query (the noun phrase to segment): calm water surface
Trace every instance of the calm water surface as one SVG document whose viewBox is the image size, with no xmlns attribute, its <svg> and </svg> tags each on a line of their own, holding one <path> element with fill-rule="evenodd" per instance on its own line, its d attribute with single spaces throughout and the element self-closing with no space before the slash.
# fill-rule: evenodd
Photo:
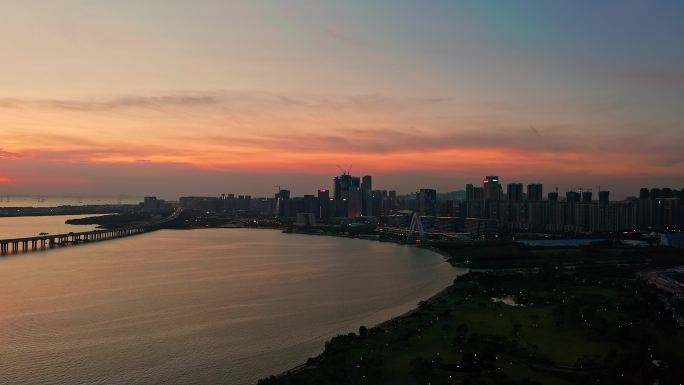
<svg viewBox="0 0 684 385">
<path fill-rule="evenodd" d="M 17 217 L 0 217 L 0 239 L 36 236 L 43 231 L 52 234 L 58 234 L 72 232 L 88 231 L 96 228 L 96 225 L 70 225 L 65 223 L 66 220 L 75 218 L 90 217 L 94 215 L 58 215 L 54 216 L 39 216 Z"/>
<path fill-rule="evenodd" d="M 413 308 L 419 300 L 427 298 L 448 285 L 458 273 L 438 255 L 426 250 L 386 243 L 331 237 L 284 234 L 274 230 L 209 229 L 188 231 L 160 231 L 117 240 L 0 258 L 0 383 L 17 384 L 52 383 L 207 383 L 250 384 L 262 377 L 291 368 L 322 351 L 324 341 L 337 334 L 357 330 L 360 325 L 373 325 Z"/>
</svg>

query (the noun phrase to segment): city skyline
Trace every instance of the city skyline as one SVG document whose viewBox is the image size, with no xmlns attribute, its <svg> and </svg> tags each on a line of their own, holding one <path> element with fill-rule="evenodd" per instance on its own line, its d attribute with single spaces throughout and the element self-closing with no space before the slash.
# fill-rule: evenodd
<svg viewBox="0 0 684 385">
<path fill-rule="evenodd" d="M 461 193 L 466 196 L 469 186 L 479 188 L 483 194 L 487 184 L 487 178 L 497 178 L 497 185 L 500 189 L 498 194 L 503 194 L 502 198 L 508 200 L 511 195 L 511 186 L 526 190 L 518 192 L 514 191 L 515 196 L 514 200 L 529 199 L 530 193 L 530 188 L 542 188 L 543 192 L 540 200 L 547 199 L 547 193 L 556 192 L 562 197 L 568 192 L 585 192 L 598 194 L 599 191 L 610 191 L 612 201 L 619 201 L 629 198 L 635 198 L 639 196 L 639 191 L 643 189 L 671 189 L 675 191 L 684 190 L 680 185 L 673 184 L 659 185 L 641 185 L 632 190 L 625 190 L 619 189 L 617 195 L 611 184 L 595 185 L 588 184 L 570 185 L 548 185 L 544 183 L 540 183 L 538 179 L 532 179 L 527 181 L 511 180 L 505 177 L 493 176 L 486 176 L 467 181 L 463 184 L 457 185 L 450 181 L 441 181 L 443 185 L 452 186 L 445 188 L 434 188 L 440 184 L 440 178 L 430 179 L 431 175 L 421 174 L 427 183 L 410 187 L 405 190 L 394 188 L 394 184 L 387 185 L 382 183 L 383 179 L 378 183 L 375 175 L 364 175 L 363 178 L 373 177 L 373 191 L 392 191 L 399 196 L 408 196 L 418 194 L 425 189 L 435 190 L 438 194 Z M 199 190 L 190 188 L 182 189 L 175 195 L 171 193 L 172 189 L 143 194 L 120 193 L 116 194 L 45 194 L 33 193 L 23 194 L 6 188 L 0 191 L 0 197 L 48 197 L 81 198 L 88 197 L 97 198 L 132 197 L 157 196 L 164 199 L 174 201 L 183 196 L 194 197 L 218 197 L 230 195 L 236 196 L 241 195 L 257 198 L 272 198 L 282 190 L 288 191 L 292 196 L 302 196 L 314 194 L 324 191 L 335 192 L 335 178 L 331 174 L 313 177 L 309 175 L 301 176 L 305 181 L 302 186 L 292 183 L 285 185 L 273 185 L 268 182 L 263 182 L 265 193 L 255 193 L 251 190 L 242 186 L 231 186 L 222 181 L 216 181 L 216 189 L 206 192 L 192 193 Z M 320 184 L 312 184 L 311 179 L 322 180 Z M 342 173 L 360 181 L 361 177 Z M 402 174 L 397 174 L 396 178 L 401 178 Z M 316 186 L 311 189 L 305 186 Z M 486 199 L 483 195 L 481 199 Z"/>
<path fill-rule="evenodd" d="M 487 175 L 503 175 L 505 182 L 539 183 L 565 189 L 603 185 L 619 200 L 643 187 L 684 185 L 683 147 L 684 51 L 678 37 L 684 34 L 682 3 L 633 1 L 586 5 L 524 1 L 512 6 L 486 2 L 395 2 L 295 3 L 148 2 L 105 2 L 53 1 L 2 5 L 0 32 L 13 38 L 0 41 L 0 52 L 13 59 L 0 62 L 0 194 L 65 195 L 214 195 L 224 191 L 270 197 L 276 184 L 293 185 L 293 194 L 300 195 L 331 187 L 329 177 L 337 172 L 337 164 L 374 176 L 374 185 L 407 193 L 426 188 L 452 192 Z"/>
<path fill-rule="evenodd" d="M 114 384 L 339 385 L 489 384 L 493 385 L 674 384 L 684 378 L 684 166 L 684 1 L 412 0 L 0 0 L 0 282 L 0 383 Z"/>
</svg>

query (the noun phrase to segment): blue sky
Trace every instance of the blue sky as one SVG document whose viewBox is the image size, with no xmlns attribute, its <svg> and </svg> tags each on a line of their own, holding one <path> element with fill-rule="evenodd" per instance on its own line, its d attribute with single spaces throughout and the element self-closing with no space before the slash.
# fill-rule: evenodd
<svg viewBox="0 0 684 385">
<path fill-rule="evenodd" d="M 411 192 L 432 179 L 439 190 L 453 190 L 481 178 L 481 174 L 501 174 L 504 181 L 541 182 L 569 187 L 610 179 L 624 195 L 640 185 L 684 184 L 684 128 L 684 3 L 680 1 L 226 1 L 81 1 L 56 0 L 0 3 L 0 53 L 11 60 L 0 61 L 0 170 L 1 189 L 19 192 L 43 191 L 47 184 L 59 194 L 87 188 L 89 193 L 152 193 L 169 185 L 150 181 L 130 187 L 142 191 L 118 191 L 128 173 L 163 175 L 170 181 L 197 170 L 210 175 L 194 184 L 195 193 L 214 193 L 216 176 L 226 179 L 227 189 L 252 185 L 254 195 L 270 189 L 252 176 L 256 173 L 301 178 L 302 194 L 328 183 L 337 163 L 350 164 L 387 181 L 387 187 Z M 49 162 L 50 178 L 35 171 Z"/>
</svg>

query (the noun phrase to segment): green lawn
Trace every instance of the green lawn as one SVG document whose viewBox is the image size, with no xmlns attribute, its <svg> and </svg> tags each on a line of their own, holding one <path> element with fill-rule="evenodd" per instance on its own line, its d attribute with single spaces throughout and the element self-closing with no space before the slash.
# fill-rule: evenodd
<svg viewBox="0 0 684 385">
<path fill-rule="evenodd" d="M 400 385 L 470 383 L 481 384 L 535 384 L 568 385 L 579 383 L 622 384 L 616 373 L 626 373 L 642 381 L 651 381 L 657 375 L 664 379 L 684 377 L 684 333 L 669 320 L 657 298 L 657 292 L 636 279 L 632 268 L 601 262 L 623 254 L 625 250 L 563 249 L 548 256 L 547 251 L 529 251 L 516 245 L 458 245 L 449 252 L 457 252 L 461 259 L 478 258 L 506 260 L 508 269 L 513 265 L 525 265 L 546 255 L 545 265 L 525 273 L 507 270 L 468 274 L 459 278 L 451 288 L 429 304 L 422 304 L 416 312 L 363 333 L 335 338 L 326 347 L 326 352 L 302 372 L 262 382 L 266 384 L 296 385 L 319 384 L 394 384 Z M 493 293 L 515 297 L 523 306 L 512 306 L 492 301 Z M 568 264 L 577 264 L 578 269 L 558 269 L 548 262 L 557 258 Z M 654 357 L 668 362 L 657 374 L 651 363 Z M 665 254 L 664 263 L 671 263 L 672 255 Z M 515 258 L 530 258 L 521 262 Z M 590 260 L 599 255 L 598 261 Z"/>
</svg>

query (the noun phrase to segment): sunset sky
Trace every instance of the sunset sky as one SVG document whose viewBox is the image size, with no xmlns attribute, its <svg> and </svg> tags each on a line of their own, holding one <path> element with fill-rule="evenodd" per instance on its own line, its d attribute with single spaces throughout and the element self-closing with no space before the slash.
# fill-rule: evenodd
<svg viewBox="0 0 684 385">
<path fill-rule="evenodd" d="M 352 175 L 374 175 L 375 187 L 409 192 L 429 187 L 444 191 L 461 190 L 466 183 L 480 183 L 483 175 L 499 175 L 503 182 L 543 182 L 547 191 L 556 185 L 561 188 L 606 186 L 617 198 L 638 193 L 639 186 L 684 188 L 684 1 L 611 1 L 187 1 L 155 0 L 83 1 L 52 0 L 48 1 L 0 1 L 0 194 L 74 195 L 155 194 L 169 199 L 182 195 L 217 195 L 221 192 L 271 196 L 277 184 L 286 185 L 298 196 L 330 185 L 339 168 L 353 166 Z"/>
</svg>

